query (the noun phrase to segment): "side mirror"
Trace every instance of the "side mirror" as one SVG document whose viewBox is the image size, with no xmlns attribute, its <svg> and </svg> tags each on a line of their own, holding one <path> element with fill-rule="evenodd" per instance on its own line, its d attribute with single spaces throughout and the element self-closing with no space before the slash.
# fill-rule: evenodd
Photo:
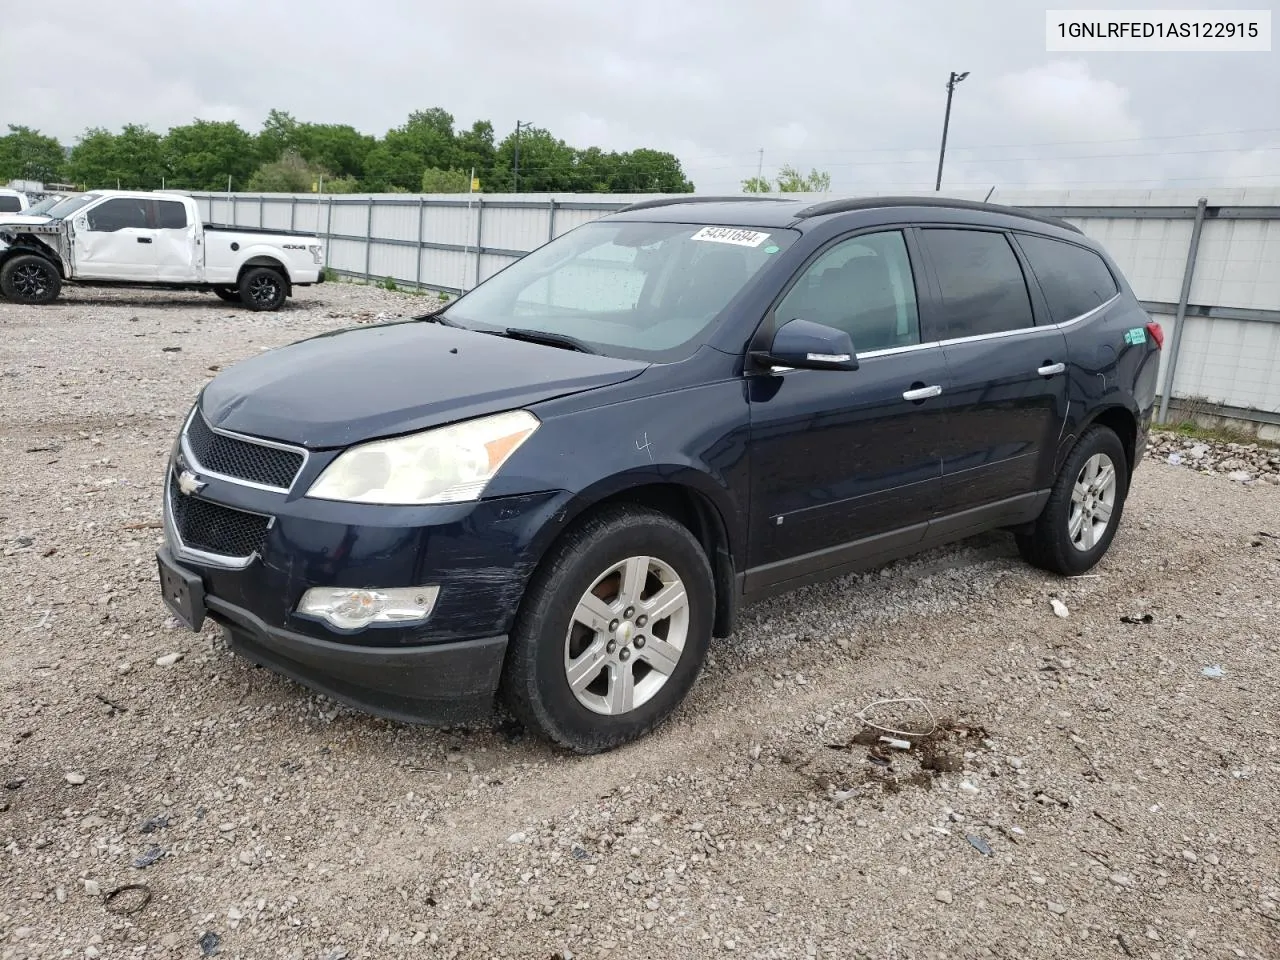
<svg viewBox="0 0 1280 960">
<path fill-rule="evenodd" d="M 797 318 L 784 323 L 776 331 L 770 348 L 766 351 L 754 351 L 751 357 L 764 365 L 775 365 L 801 369 L 846 370 L 857 370 L 859 365 L 850 336 L 844 331 L 822 324 Z"/>
</svg>

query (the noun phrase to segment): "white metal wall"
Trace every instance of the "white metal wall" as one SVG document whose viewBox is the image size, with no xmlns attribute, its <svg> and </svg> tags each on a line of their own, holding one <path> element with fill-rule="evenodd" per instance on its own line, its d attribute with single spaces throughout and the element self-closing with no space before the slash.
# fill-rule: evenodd
<svg viewBox="0 0 1280 960">
<path fill-rule="evenodd" d="M 470 289 L 524 253 L 618 207 L 657 195 L 348 195 L 340 196 L 195 194 L 207 222 L 318 233 L 327 240 L 327 264 L 339 273 L 452 292 Z M 1280 419 L 1280 187 L 1211 190 L 1209 206 L 1256 209 L 1256 217 L 1208 218 L 1203 224 L 1171 397 L 1202 400 L 1275 420 Z M 1064 217 L 1104 245 L 1125 274 L 1136 293 L 1172 339 L 1193 228 L 1191 215 L 1201 194 L 1196 191 L 1061 191 L 1003 191 L 989 196 L 994 203 L 1053 210 L 1091 210 L 1091 215 Z M 987 198 L 985 191 L 960 191 L 946 195 L 979 200 Z M 1170 350 L 1162 354 L 1162 384 Z"/>
</svg>

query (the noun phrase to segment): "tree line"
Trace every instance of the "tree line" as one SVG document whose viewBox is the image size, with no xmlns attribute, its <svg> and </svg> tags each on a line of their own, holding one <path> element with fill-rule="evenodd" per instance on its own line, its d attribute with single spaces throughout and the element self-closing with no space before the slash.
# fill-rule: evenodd
<svg viewBox="0 0 1280 960">
<path fill-rule="evenodd" d="M 498 141 L 491 121 L 479 120 L 468 129 L 456 129 L 453 115 L 437 107 L 411 113 L 406 122 L 378 138 L 347 125 L 301 122 L 285 111 L 271 109 L 260 131 L 252 134 L 232 121 L 195 120 L 161 134 L 144 125 L 128 124 L 117 132 L 96 126 L 83 132 L 67 156 L 58 140 L 26 126 L 8 125 L 8 134 L 0 137 L 0 183 L 15 179 L 72 184 L 79 188 L 226 190 L 279 192 L 329 192 L 467 192 L 473 170 L 483 192 L 685 193 L 695 190 L 674 154 L 645 148 L 619 152 L 573 147 L 543 128 L 525 125 Z"/>
</svg>

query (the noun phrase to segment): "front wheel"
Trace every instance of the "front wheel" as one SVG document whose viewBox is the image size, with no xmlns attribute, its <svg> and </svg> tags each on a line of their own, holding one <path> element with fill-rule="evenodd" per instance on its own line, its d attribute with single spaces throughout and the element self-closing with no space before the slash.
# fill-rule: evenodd
<svg viewBox="0 0 1280 960">
<path fill-rule="evenodd" d="M 711 638 L 715 593 L 710 565 L 700 544 L 686 528 L 664 514 L 633 506 L 618 506 L 589 518 L 556 546 L 529 585 L 513 631 L 502 681 L 502 698 L 525 726 L 578 753 L 599 753 L 643 736 L 667 718 L 685 697 L 701 667 Z"/>
<path fill-rule="evenodd" d="M 60 294 L 61 278 L 57 269 L 52 263 L 43 257 L 30 253 L 11 257 L 0 270 L 0 290 L 7 299 L 16 303 L 38 305 L 53 302 Z"/>
<path fill-rule="evenodd" d="M 1022 556 L 1034 566 L 1064 575 L 1076 575 L 1087 571 L 1100 561 L 1114 538 L 1128 491 L 1129 472 L 1124 447 L 1116 434 L 1105 426 L 1093 426 L 1087 430 L 1070 453 L 1051 491 L 1050 497 L 1031 533 L 1017 536 L 1017 543 Z"/>
<path fill-rule="evenodd" d="M 239 297 L 246 307 L 255 311 L 271 311 L 278 310 L 286 300 L 288 293 L 287 283 L 282 275 L 275 269 L 268 267 L 254 267 L 244 272 L 238 285 Z"/>
</svg>

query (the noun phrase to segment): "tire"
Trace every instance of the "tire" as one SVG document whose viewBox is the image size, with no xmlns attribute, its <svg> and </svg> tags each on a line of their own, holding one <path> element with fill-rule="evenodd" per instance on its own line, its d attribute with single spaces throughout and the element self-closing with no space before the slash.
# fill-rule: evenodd
<svg viewBox="0 0 1280 960">
<path fill-rule="evenodd" d="M 1105 426 L 1093 426 L 1086 431 L 1068 456 L 1053 487 L 1049 498 L 1031 533 L 1018 535 L 1016 541 L 1023 558 L 1033 566 L 1063 575 L 1075 575 L 1088 571 L 1100 561 L 1110 547 L 1121 519 L 1129 485 L 1130 473 L 1124 447 L 1116 434 Z"/>
<path fill-rule="evenodd" d="M 231 302 L 241 302 L 241 295 L 239 291 L 236 287 L 224 286 L 218 286 L 213 288 L 213 293 L 219 298 L 224 301 Z"/>
<path fill-rule="evenodd" d="M 15 303 L 37 305 L 51 303 L 58 297 L 61 287 L 61 278 L 57 268 L 41 255 L 23 254 L 12 257 L 6 261 L 0 271 L 0 290 L 7 299 Z"/>
<path fill-rule="evenodd" d="M 558 541 L 530 582 L 515 623 L 499 689 L 511 712 L 529 729 L 574 752 L 588 754 L 612 749 L 645 735 L 667 718 L 685 697 L 699 673 L 711 638 L 716 593 L 710 565 L 701 545 L 685 527 L 662 513 L 634 506 L 616 506 L 592 515 Z M 645 607 L 656 599 L 678 604 L 658 619 L 646 620 Z M 642 570 L 646 575 L 636 601 L 633 586 Z M 682 606 L 675 591 L 684 590 Z M 669 591 L 665 600 L 657 592 Z"/>
<path fill-rule="evenodd" d="M 276 311 L 283 305 L 288 295 L 288 283 L 278 270 L 270 267 L 253 267 L 243 272 L 238 285 L 239 299 L 248 309 L 256 311 Z"/>
</svg>

